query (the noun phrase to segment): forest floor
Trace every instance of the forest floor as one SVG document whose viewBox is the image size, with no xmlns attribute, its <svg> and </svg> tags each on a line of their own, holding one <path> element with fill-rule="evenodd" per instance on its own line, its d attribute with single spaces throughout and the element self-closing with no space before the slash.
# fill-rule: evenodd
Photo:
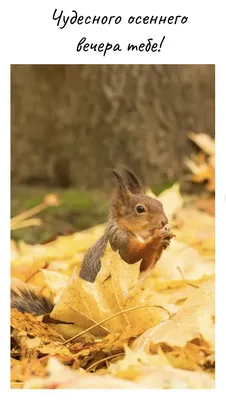
<svg viewBox="0 0 226 400">
<path fill-rule="evenodd" d="M 185 196 L 180 193 L 180 184 L 176 184 L 158 196 L 169 220 L 169 225 L 175 235 L 153 270 L 140 271 L 140 262 L 129 265 L 108 245 L 101 260 L 101 268 L 94 283 L 90 283 L 78 276 L 87 250 L 104 234 L 105 224 L 97 225 L 89 229 L 63 236 L 57 234 L 57 229 L 75 228 L 106 218 L 109 200 L 106 196 L 94 192 L 87 194 L 71 191 L 56 192 L 62 202 L 58 205 L 57 197 L 47 192 L 28 192 L 24 196 L 14 193 L 14 207 L 18 206 L 18 211 L 27 210 L 10 221 L 12 234 L 20 233 L 20 242 L 11 241 L 11 287 L 21 296 L 21 290 L 30 290 L 38 295 L 42 294 L 55 305 L 51 312 L 37 317 L 30 313 L 22 312 L 15 308 L 11 308 L 11 388 L 60 388 L 105 388 L 206 389 L 215 387 L 215 236 L 214 197 Z M 33 240 L 38 240 L 37 230 L 42 228 L 39 235 L 54 233 L 57 238 L 48 243 L 31 245 L 27 243 L 28 231 L 31 230 Z M 40 212 L 35 219 L 33 206 L 38 203 L 37 208 L 49 207 L 50 213 Z M 43 224 L 29 229 L 26 224 L 39 220 L 39 216 Z M 149 190 L 147 194 L 153 197 L 154 193 Z M 86 220 L 78 220 L 85 214 Z M 19 207 L 15 202 L 18 197 Z"/>
</svg>

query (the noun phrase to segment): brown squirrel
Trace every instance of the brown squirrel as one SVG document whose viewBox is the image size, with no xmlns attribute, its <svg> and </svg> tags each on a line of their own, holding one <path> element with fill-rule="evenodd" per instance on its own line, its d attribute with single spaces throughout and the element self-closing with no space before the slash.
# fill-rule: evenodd
<svg viewBox="0 0 226 400">
<path fill-rule="evenodd" d="M 94 282 L 101 267 L 101 259 L 107 246 L 108 240 L 113 251 L 118 251 L 122 259 L 129 264 L 133 264 L 141 260 L 140 271 L 153 268 L 160 257 L 163 250 L 170 244 L 170 239 L 174 236 L 172 232 L 165 227 L 168 221 L 160 201 L 145 194 L 141 183 L 131 170 L 125 167 L 124 168 L 125 181 L 119 172 L 113 169 L 113 173 L 116 179 L 116 189 L 113 196 L 110 212 L 109 221 L 103 236 L 87 251 L 82 264 L 79 277 L 90 282 Z"/>
<path fill-rule="evenodd" d="M 124 166 L 124 180 L 121 174 L 115 170 L 112 171 L 116 179 L 116 189 L 113 196 L 110 211 L 109 219 L 104 234 L 87 252 L 83 260 L 79 275 L 82 279 L 93 283 L 101 267 L 101 259 L 109 242 L 113 251 L 118 251 L 122 259 L 129 264 L 133 264 L 141 260 L 140 271 L 144 271 L 153 268 L 160 257 L 163 250 L 170 244 L 170 239 L 174 236 L 172 232 L 165 227 L 168 221 L 163 209 L 162 204 L 158 200 L 146 195 L 140 182 L 133 172 Z M 54 305 L 43 296 L 36 293 L 31 289 L 27 288 L 16 291 L 11 289 L 11 307 L 38 315 L 51 312 Z"/>
</svg>

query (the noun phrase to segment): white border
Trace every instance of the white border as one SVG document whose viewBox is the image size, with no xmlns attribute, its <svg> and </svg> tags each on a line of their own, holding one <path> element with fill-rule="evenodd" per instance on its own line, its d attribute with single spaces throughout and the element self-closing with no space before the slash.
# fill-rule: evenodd
<svg viewBox="0 0 226 400">
<path fill-rule="evenodd" d="M 216 167 L 217 173 L 216 216 L 217 228 L 216 232 L 217 282 L 217 391 L 207 391 L 150 391 L 142 390 L 142 395 L 153 396 L 157 398 L 164 396 L 170 398 L 203 397 L 207 398 L 225 392 L 225 366 L 225 332 L 224 328 L 225 312 L 225 301 L 224 297 L 226 281 L 225 275 L 225 237 L 224 233 L 225 209 L 225 175 L 226 171 L 225 160 L 225 95 L 226 91 L 225 73 L 226 69 L 221 57 L 224 53 L 223 32 L 224 19 L 223 2 L 196 1 L 192 0 L 187 2 L 162 0 L 154 1 L 125 2 L 116 0 L 112 2 L 100 1 L 95 2 L 84 0 L 80 3 L 71 0 L 63 1 L 41 0 L 37 1 L 8 1 L 2 6 L 1 21 L 1 38 L 2 50 L 0 79 L 1 111 L 1 135 L 3 143 L 1 147 L 1 184 L 2 188 L 1 203 L 1 284 L 1 316 L 2 320 L 1 329 L 1 379 L 4 392 L 10 397 L 15 397 L 23 399 L 31 396 L 29 391 L 7 390 L 9 386 L 9 332 L 8 328 L 9 318 L 8 298 L 10 254 L 9 245 L 10 187 L 9 188 L 10 170 L 9 145 L 10 129 L 9 63 L 78 63 L 109 64 L 138 63 L 193 64 L 217 63 L 216 70 L 217 75 L 216 88 L 216 151 L 217 156 Z M 185 15 L 189 16 L 189 22 L 182 26 L 130 26 L 124 23 L 119 26 L 102 27 L 98 26 L 72 26 L 64 30 L 58 30 L 51 19 L 54 8 L 59 8 L 69 11 L 76 8 L 80 15 L 122 15 L 123 19 L 131 15 Z M 128 42 L 128 38 L 142 42 L 147 37 L 154 35 L 160 36 L 164 34 L 168 37 L 163 51 L 159 53 L 131 53 L 124 52 L 110 54 L 105 58 L 96 53 L 76 53 L 74 49 L 78 38 L 85 36 L 97 41 L 119 41 L 123 45 Z M 90 390 L 82 392 L 82 396 L 112 397 L 116 395 L 111 391 L 95 391 L 91 394 Z M 41 394 L 44 398 L 48 396 L 62 397 L 62 391 L 33 391 L 32 396 L 38 398 Z M 137 397 L 137 392 L 130 391 L 129 398 Z M 67 391 L 69 396 L 78 395 Z M 117 395 L 121 396 L 121 391 L 117 391 Z"/>
</svg>

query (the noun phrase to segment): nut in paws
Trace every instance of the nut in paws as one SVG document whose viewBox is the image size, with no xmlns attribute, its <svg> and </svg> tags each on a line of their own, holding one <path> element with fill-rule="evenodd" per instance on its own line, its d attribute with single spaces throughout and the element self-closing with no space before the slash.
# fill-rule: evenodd
<svg viewBox="0 0 226 400">
<path fill-rule="evenodd" d="M 162 230 L 162 239 L 163 249 L 165 249 L 169 246 L 170 242 L 170 241 L 174 236 L 175 238 L 175 236 L 172 231 L 168 230 L 170 229 L 165 228 L 163 232 Z"/>
<path fill-rule="evenodd" d="M 166 228 L 155 230 L 153 237 L 154 238 L 159 242 L 163 243 L 162 244 L 163 249 L 165 249 L 169 246 L 171 238 L 175 236 L 172 231 L 165 227 Z"/>
</svg>

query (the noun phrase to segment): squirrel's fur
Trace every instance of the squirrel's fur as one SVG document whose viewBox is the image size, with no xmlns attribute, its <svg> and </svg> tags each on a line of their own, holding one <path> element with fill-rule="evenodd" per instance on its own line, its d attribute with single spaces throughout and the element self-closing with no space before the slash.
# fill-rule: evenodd
<svg viewBox="0 0 226 400">
<path fill-rule="evenodd" d="M 36 293 L 35 290 L 28 288 L 24 287 L 22 288 L 17 288 L 17 290 L 11 289 L 11 307 L 23 312 L 31 313 L 38 316 L 44 314 L 49 313 L 53 310 L 54 304 L 44 296 L 41 294 Z"/>
<path fill-rule="evenodd" d="M 143 271 L 149 268 L 153 268 L 160 257 L 163 251 L 169 244 L 171 239 L 174 235 L 165 226 L 168 221 L 163 209 L 162 204 L 156 199 L 146 195 L 142 186 L 138 179 L 131 170 L 124 167 L 125 180 L 119 172 L 112 170 L 116 180 L 116 189 L 114 193 L 111 205 L 109 220 L 103 236 L 89 249 L 84 258 L 80 272 L 80 278 L 90 282 L 94 282 L 101 267 L 101 259 L 107 246 L 108 240 L 113 251 L 118 251 L 122 259 L 127 263 L 132 264 L 141 260 L 140 270 Z M 137 205 L 144 209 L 141 214 L 137 212 Z"/>
<path fill-rule="evenodd" d="M 103 235 L 91 248 L 90 247 L 84 257 L 82 266 L 79 277 L 83 279 L 90 282 L 94 282 L 97 275 L 101 267 L 101 258 L 104 254 L 108 241 L 108 237 L 107 235 Z"/>
</svg>

